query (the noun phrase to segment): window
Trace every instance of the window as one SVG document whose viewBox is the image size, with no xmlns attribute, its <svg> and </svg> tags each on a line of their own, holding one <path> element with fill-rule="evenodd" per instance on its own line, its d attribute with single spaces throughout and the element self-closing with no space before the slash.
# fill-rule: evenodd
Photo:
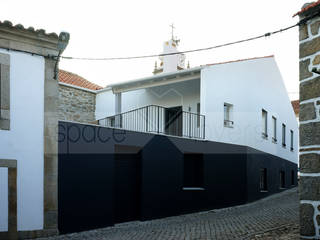
<svg viewBox="0 0 320 240">
<path fill-rule="evenodd" d="M 260 191 L 267 191 L 267 170 L 266 168 L 262 168 L 261 170 L 260 168 Z"/>
<path fill-rule="evenodd" d="M 285 147 L 286 147 L 286 125 L 284 124 L 282 124 L 282 146 Z"/>
<path fill-rule="evenodd" d="M 183 189 L 187 190 L 188 189 L 195 189 L 193 188 L 203 189 L 204 183 L 204 171 L 203 166 L 204 168 L 203 159 L 203 155 L 201 154 L 197 154 L 189 153 L 184 155 L 184 174 L 183 185 Z"/>
<path fill-rule="evenodd" d="M 272 140 L 274 143 L 277 143 L 277 120 L 273 115 L 272 120 L 272 127 L 273 131 Z"/>
<path fill-rule="evenodd" d="M 0 130 L 10 130 L 10 55 L 0 53 Z"/>
<path fill-rule="evenodd" d="M 285 172 L 284 171 L 280 171 L 280 188 L 285 188 Z"/>
<path fill-rule="evenodd" d="M 224 103 L 224 126 L 227 127 L 233 127 L 234 122 L 232 120 L 232 114 L 233 106 L 232 104 Z"/>
<path fill-rule="evenodd" d="M 197 115 L 198 113 L 197 118 L 197 127 L 200 127 L 200 103 L 197 103 Z"/>
<path fill-rule="evenodd" d="M 294 135 L 293 130 L 290 130 L 290 150 L 293 151 L 294 150 L 293 145 L 293 139 Z"/>
<path fill-rule="evenodd" d="M 266 112 L 263 108 L 262 113 L 262 137 L 264 138 L 268 138 L 268 133 L 267 118 L 267 110 Z"/>
</svg>

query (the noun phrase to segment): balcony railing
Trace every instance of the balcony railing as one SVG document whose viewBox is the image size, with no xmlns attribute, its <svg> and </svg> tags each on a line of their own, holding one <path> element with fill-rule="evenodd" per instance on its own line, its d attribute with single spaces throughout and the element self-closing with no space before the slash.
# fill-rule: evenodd
<svg viewBox="0 0 320 240">
<path fill-rule="evenodd" d="M 182 111 L 181 107 L 173 108 L 169 108 L 153 105 L 146 106 L 102 119 L 98 120 L 100 126 L 119 128 L 133 131 L 154 133 L 177 136 L 199 139 L 205 139 L 205 117 L 206 116 L 194 113 Z"/>
</svg>

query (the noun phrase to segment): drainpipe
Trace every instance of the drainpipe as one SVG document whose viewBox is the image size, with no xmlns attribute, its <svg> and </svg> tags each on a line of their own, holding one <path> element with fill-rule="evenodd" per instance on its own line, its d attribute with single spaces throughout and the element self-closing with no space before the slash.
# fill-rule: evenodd
<svg viewBox="0 0 320 240">
<path fill-rule="evenodd" d="M 67 32 L 62 32 L 59 34 L 58 45 L 57 43 L 57 48 L 59 51 L 58 56 L 55 57 L 56 63 L 55 62 L 54 73 L 54 79 L 57 80 L 58 80 L 58 67 L 61 55 L 67 46 L 70 38 L 70 34 Z"/>
</svg>

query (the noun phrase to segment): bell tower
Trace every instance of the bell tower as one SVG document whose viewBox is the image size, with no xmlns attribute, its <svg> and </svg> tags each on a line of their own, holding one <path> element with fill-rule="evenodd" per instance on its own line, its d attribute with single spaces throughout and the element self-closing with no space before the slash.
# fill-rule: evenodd
<svg viewBox="0 0 320 240">
<path fill-rule="evenodd" d="M 159 56 L 160 61 L 160 65 L 159 68 L 157 62 L 155 63 L 155 67 L 153 73 L 155 74 L 159 73 L 172 72 L 185 69 L 185 60 L 186 58 L 184 54 L 180 54 L 177 47 L 178 47 L 180 40 L 177 39 L 174 35 L 174 24 L 170 25 L 171 29 L 171 39 L 163 43 L 163 51 L 160 57 Z"/>
</svg>

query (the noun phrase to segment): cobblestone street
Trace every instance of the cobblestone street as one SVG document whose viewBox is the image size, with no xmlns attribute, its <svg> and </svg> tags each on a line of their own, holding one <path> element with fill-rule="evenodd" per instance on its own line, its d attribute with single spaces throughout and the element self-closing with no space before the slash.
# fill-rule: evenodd
<svg viewBox="0 0 320 240">
<path fill-rule="evenodd" d="M 297 188 L 296 188 L 274 195 L 256 202 L 240 206 L 180 216 L 144 222 L 133 222 L 121 224 L 111 227 L 86 232 L 63 235 L 57 237 L 45 238 L 50 240 L 75 239 L 90 239 L 94 240 L 111 239 L 117 240 L 134 239 L 140 240 L 163 239 L 235 239 L 298 239 L 299 206 Z"/>
</svg>

